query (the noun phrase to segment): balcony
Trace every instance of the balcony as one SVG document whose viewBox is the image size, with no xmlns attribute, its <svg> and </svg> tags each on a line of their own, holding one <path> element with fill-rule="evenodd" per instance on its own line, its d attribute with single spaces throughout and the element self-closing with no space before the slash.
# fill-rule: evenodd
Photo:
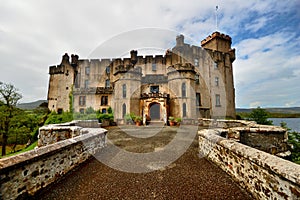
<svg viewBox="0 0 300 200">
<path fill-rule="evenodd" d="M 170 98 L 170 95 L 166 93 L 142 93 L 141 96 L 142 99 L 153 98 Z"/>
</svg>

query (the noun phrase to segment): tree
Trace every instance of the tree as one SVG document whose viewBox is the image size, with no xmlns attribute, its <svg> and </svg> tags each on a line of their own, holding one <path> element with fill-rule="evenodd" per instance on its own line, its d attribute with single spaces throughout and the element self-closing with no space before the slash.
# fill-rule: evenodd
<svg viewBox="0 0 300 200">
<path fill-rule="evenodd" d="M 267 125 L 271 125 L 274 123 L 270 120 L 268 120 L 269 116 L 269 114 L 266 110 L 259 107 L 255 108 L 257 109 L 253 109 L 249 115 L 249 120 L 251 120 L 257 122 L 259 124 Z"/>
<path fill-rule="evenodd" d="M 1 129 L 2 141 L 2 156 L 6 155 L 6 147 L 9 133 L 10 125 L 11 121 L 13 117 L 13 112 L 15 111 L 17 102 L 23 97 L 13 85 L 1 82 L 0 83 L 0 99 L 1 105 L 0 103 L 1 109 L 1 124 L 0 131 Z"/>
</svg>

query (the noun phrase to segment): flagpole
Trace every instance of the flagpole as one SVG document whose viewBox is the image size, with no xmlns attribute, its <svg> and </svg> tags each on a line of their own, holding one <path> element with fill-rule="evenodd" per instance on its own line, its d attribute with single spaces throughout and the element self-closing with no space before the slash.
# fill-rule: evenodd
<svg viewBox="0 0 300 200">
<path fill-rule="evenodd" d="M 218 29 L 218 6 L 216 6 L 215 16 L 216 18 L 216 32 Z"/>
</svg>

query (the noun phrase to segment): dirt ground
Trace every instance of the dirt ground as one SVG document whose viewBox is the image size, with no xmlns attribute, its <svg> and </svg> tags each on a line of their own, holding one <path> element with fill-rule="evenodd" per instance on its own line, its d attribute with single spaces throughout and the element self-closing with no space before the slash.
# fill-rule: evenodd
<svg viewBox="0 0 300 200">
<path fill-rule="evenodd" d="M 251 196 L 239 187 L 227 174 L 204 158 L 200 158 L 198 154 L 198 144 L 196 135 L 193 133 L 197 128 L 173 127 L 158 125 L 154 125 L 146 127 L 125 126 L 123 127 L 109 127 L 107 137 L 111 142 L 106 149 L 96 155 L 96 157 L 89 160 L 76 169 L 71 172 L 61 180 L 38 194 L 35 199 L 124 199 L 244 199 L 242 200 L 251 199 Z M 148 155 L 154 152 L 160 152 L 166 145 L 170 145 L 175 140 L 180 141 L 176 145 L 182 145 L 184 141 L 188 141 L 187 137 L 192 137 L 191 143 L 178 159 L 164 167 L 164 161 L 173 156 L 172 151 L 183 151 L 180 148 L 174 147 L 164 155 L 160 157 L 160 162 L 149 162 L 145 159 L 142 163 L 141 168 L 136 167 L 142 159 L 130 162 L 126 158 L 126 153 L 122 154 L 123 151 Z M 119 148 L 118 152 L 110 153 L 115 150 L 112 146 Z M 149 169 L 148 173 L 139 173 L 145 169 Z M 121 171 L 118 169 L 124 169 L 132 172 Z M 101 161 L 102 157 L 107 158 Z M 118 160 L 117 164 L 113 160 Z M 127 164 L 127 168 L 123 168 Z"/>
</svg>

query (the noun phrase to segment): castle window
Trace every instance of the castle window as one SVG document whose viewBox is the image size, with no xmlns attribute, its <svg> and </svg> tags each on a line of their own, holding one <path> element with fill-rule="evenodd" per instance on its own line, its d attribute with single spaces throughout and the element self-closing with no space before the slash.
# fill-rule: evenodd
<svg viewBox="0 0 300 200">
<path fill-rule="evenodd" d="M 77 75 L 76 73 L 75 82 L 75 88 L 80 88 L 80 73 L 78 73 Z"/>
<path fill-rule="evenodd" d="M 101 112 L 102 112 L 102 114 L 108 113 L 107 112 L 106 108 L 103 108 Z"/>
<path fill-rule="evenodd" d="M 122 94 L 123 98 L 126 98 L 126 84 L 123 84 L 122 89 Z"/>
<path fill-rule="evenodd" d="M 90 67 L 88 66 L 86 67 L 85 68 L 85 74 L 88 75 L 90 74 Z"/>
<path fill-rule="evenodd" d="M 102 96 L 101 99 L 101 106 L 105 106 L 108 105 L 108 96 Z"/>
<path fill-rule="evenodd" d="M 110 74 L 110 66 L 107 66 L 106 69 L 106 74 Z"/>
<path fill-rule="evenodd" d="M 217 94 L 215 95 L 216 101 L 216 107 L 221 107 L 220 96 L 221 95 Z"/>
<path fill-rule="evenodd" d="M 201 106 L 201 94 L 200 93 L 196 93 L 196 106 Z"/>
<path fill-rule="evenodd" d="M 157 70 L 156 67 L 156 63 L 152 63 L 152 71 L 156 71 Z"/>
<path fill-rule="evenodd" d="M 219 86 L 219 77 L 215 77 L 215 86 Z"/>
<path fill-rule="evenodd" d="M 199 59 L 195 58 L 194 60 L 194 64 L 195 66 L 199 66 Z"/>
<path fill-rule="evenodd" d="M 182 88 L 181 86 L 182 93 L 182 97 L 186 97 L 186 83 L 182 83 Z"/>
<path fill-rule="evenodd" d="M 85 80 L 84 88 L 86 89 L 89 88 L 89 80 Z"/>
<path fill-rule="evenodd" d="M 122 106 L 122 118 L 123 116 L 123 119 L 126 114 L 126 105 L 125 102 Z"/>
<path fill-rule="evenodd" d="M 197 73 L 195 76 L 195 80 L 196 84 L 199 84 L 200 83 L 199 76 Z"/>
<path fill-rule="evenodd" d="M 82 108 L 78 111 L 82 114 L 84 114 L 84 109 Z"/>
<path fill-rule="evenodd" d="M 186 117 L 187 113 L 186 108 L 186 103 L 183 103 L 182 109 L 183 117 Z"/>
<path fill-rule="evenodd" d="M 150 93 L 159 93 L 159 86 L 150 86 Z"/>
<path fill-rule="evenodd" d="M 213 66 L 214 64 L 214 69 L 218 69 L 218 64 L 219 63 L 215 62 L 214 62 Z"/>
<path fill-rule="evenodd" d="M 79 105 L 81 106 L 85 106 L 86 102 L 86 97 L 84 96 L 79 96 Z"/>
<path fill-rule="evenodd" d="M 58 114 L 62 114 L 63 113 L 63 109 L 62 108 L 58 108 L 57 112 Z"/>
<path fill-rule="evenodd" d="M 105 82 L 105 87 L 108 88 L 110 87 L 110 80 L 108 78 Z"/>
</svg>

